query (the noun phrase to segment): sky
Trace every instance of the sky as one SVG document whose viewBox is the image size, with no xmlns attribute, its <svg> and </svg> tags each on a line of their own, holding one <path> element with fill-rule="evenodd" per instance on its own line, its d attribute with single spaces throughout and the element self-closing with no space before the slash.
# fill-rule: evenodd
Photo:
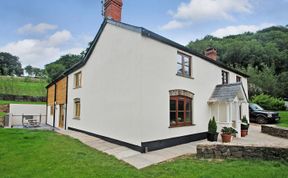
<svg viewBox="0 0 288 178">
<path fill-rule="evenodd" d="M 68 54 L 78 54 L 82 51 L 87 48 L 89 42 L 93 40 L 103 20 L 101 13 L 102 9 L 101 0 L 8 0 L 0 0 L 0 52 L 8 52 L 14 55 L 18 56 L 23 66 L 31 65 L 37 67 L 43 68 L 45 64 L 49 63 L 58 59 L 61 55 Z M 187 45 L 192 40 L 200 39 L 208 35 L 212 35 L 218 37 L 223 37 L 228 35 L 239 34 L 249 31 L 254 32 L 273 25 L 288 25 L 288 0 L 123 0 L 122 22 L 146 28 L 183 45 Z"/>
</svg>

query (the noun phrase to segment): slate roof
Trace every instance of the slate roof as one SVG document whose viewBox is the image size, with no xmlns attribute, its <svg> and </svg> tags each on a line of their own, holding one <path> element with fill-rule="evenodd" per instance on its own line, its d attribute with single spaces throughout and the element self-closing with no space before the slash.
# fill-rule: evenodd
<svg viewBox="0 0 288 178">
<path fill-rule="evenodd" d="M 217 85 L 214 90 L 213 93 L 208 102 L 231 102 L 236 98 L 234 97 L 239 96 L 239 94 L 242 94 L 246 101 L 248 101 L 248 99 L 242 84 L 241 82 L 237 82 L 239 83 L 227 84 L 221 85 Z"/>
<path fill-rule="evenodd" d="M 212 60 L 204 55 L 197 52 L 191 49 L 177 43 L 164 37 L 146 29 L 142 27 L 139 27 L 124 23 L 105 18 L 97 34 L 88 50 L 88 51 L 82 60 L 64 72 L 52 81 L 46 88 L 48 88 L 66 76 L 79 69 L 86 64 L 86 63 L 90 57 L 99 39 L 107 23 L 113 25 L 132 31 L 139 33 L 143 36 L 149 38 L 153 39 L 165 44 L 169 45 L 178 49 L 186 52 L 199 57 L 204 60 L 209 62 L 222 68 L 233 72 L 244 77 L 248 78 L 249 76 L 236 70 L 225 65 L 219 61 L 216 61 Z"/>
</svg>

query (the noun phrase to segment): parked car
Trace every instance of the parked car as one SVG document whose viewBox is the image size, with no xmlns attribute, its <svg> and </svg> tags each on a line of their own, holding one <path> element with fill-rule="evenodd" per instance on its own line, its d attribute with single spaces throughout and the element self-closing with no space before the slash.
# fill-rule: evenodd
<svg viewBox="0 0 288 178">
<path fill-rule="evenodd" d="M 280 119 L 279 113 L 274 111 L 269 111 L 264 109 L 260 106 L 259 105 L 254 103 L 250 103 L 249 106 L 249 112 L 250 120 L 251 122 L 255 122 L 261 124 L 274 123 L 279 121 Z"/>
</svg>

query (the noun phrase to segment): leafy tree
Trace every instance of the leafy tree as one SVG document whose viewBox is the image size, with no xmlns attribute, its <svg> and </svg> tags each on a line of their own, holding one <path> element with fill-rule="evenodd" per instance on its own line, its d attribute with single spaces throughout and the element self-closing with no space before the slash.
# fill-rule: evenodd
<svg viewBox="0 0 288 178">
<path fill-rule="evenodd" d="M 45 69 L 48 75 L 48 80 L 50 81 L 54 79 L 59 76 L 59 75 L 65 71 L 65 66 L 62 64 L 52 63 L 47 65 L 46 64 Z"/>
<path fill-rule="evenodd" d="M 14 56 L 9 53 L 4 52 L 0 52 L 0 75 L 4 75 L 15 76 L 13 75 L 19 76 L 23 75 L 23 71 L 22 66 L 20 62 L 18 57 L 16 56 Z"/>
<path fill-rule="evenodd" d="M 52 80 L 62 73 L 66 70 L 73 66 L 74 65 L 81 60 L 81 55 L 74 55 L 68 54 L 63 56 L 62 56 L 57 60 L 56 61 L 49 64 L 45 65 L 45 69 L 47 73 L 49 80 Z"/>
<path fill-rule="evenodd" d="M 200 40 L 192 41 L 188 44 L 188 47 L 195 51 L 203 54 L 204 50 L 209 47 L 213 47 L 217 49 L 220 62 L 235 68 L 241 68 L 242 72 L 246 73 L 250 75 L 249 82 L 249 93 L 253 95 L 263 93 L 261 92 L 277 97 L 287 97 L 287 86 L 288 78 L 286 72 L 288 72 L 288 26 L 273 26 L 254 33 L 249 32 L 238 35 L 233 35 L 222 38 L 218 38 L 211 36 L 207 36 Z"/>
<path fill-rule="evenodd" d="M 24 69 L 29 76 L 32 76 L 33 74 L 33 67 L 30 65 L 29 65 L 24 68 Z"/>
</svg>

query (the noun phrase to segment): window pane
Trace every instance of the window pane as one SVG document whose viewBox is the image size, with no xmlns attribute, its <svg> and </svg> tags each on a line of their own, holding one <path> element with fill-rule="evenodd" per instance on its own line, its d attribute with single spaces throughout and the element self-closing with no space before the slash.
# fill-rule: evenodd
<svg viewBox="0 0 288 178">
<path fill-rule="evenodd" d="M 186 66 L 184 66 L 184 72 L 185 76 L 190 76 L 190 67 Z"/>
<path fill-rule="evenodd" d="M 176 111 L 176 100 L 170 100 L 170 111 Z"/>
<path fill-rule="evenodd" d="M 189 66 L 190 64 L 190 58 L 186 56 L 184 56 L 184 65 L 185 65 Z"/>
<path fill-rule="evenodd" d="M 178 123 L 181 122 L 179 123 L 184 122 L 184 112 L 178 112 Z"/>
<path fill-rule="evenodd" d="M 183 72 L 182 65 L 181 64 L 177 64 L 177 74 L 183 75 L 182 74 L 182 70 Z"/>
<path fill-rule="evenodd" d="M 177 57 L 177 63 L 183 64 L 182 63 L 182 56 L 178 54 Z"/>
<path fill-rule="evenodd" d="M 170 112 L 170 125 L 175 125 L 176 123 L 176 112 Z"/>
<path fill-rule="evenodd" d="M 184 98 L 179 98 L 178 105 L 178 110 L 180 111 L 184 111 Z"/>
<path fill-rule="evenodd" d="M 188 122 L 192 122 L 192 116 L 191 118 L 192 114 L 191 112 L 186 112 L 186 120 L 184 121 Z"/>
<path fill-rule="evenodd" d="M 185 106 L 186 110 L 186 111 L 190 111 L 191 109 L 191 100 L 187 99 L 186 102 L 186 108 Z"/>
</svg>

